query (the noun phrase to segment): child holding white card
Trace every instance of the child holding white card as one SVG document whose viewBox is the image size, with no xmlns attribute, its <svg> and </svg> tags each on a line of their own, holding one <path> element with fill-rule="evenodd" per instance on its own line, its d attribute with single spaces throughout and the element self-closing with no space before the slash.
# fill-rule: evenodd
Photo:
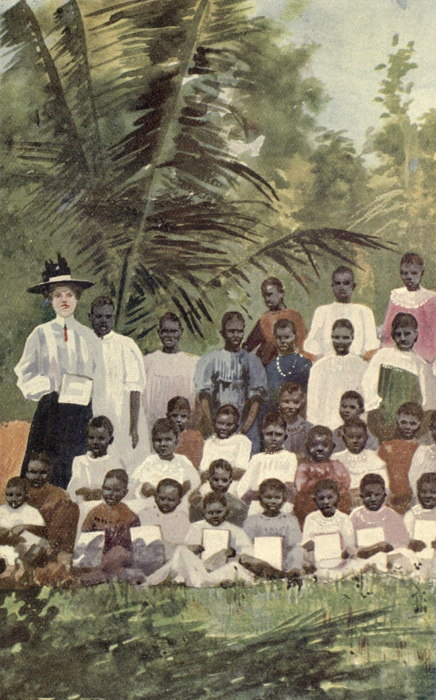
<svg viewBox="0 0 436 700">
<path fill-rule="evenodd" d="M 190 522 L 186 512 L 179 507 L 183 496 L 183 488 L 179 482 L 169 478 L 165 478 L 158 483 L 154 497 L 156 507 L 147 507 L 137 513 L 142 526 L 155 526 L 160 528 L 163 544 L 164 542 L 166 558 L 169 559 L 172 555 L 176 546 L 183 543 L 190 526 Z"/>
<path fill-rule="evenodd" d="M 418 499 L 419 503 L 412 507 L 404 516 L 404 523 L 410 538 L 409 547 L 413 552 L 417 553 L 426 558 L 431 557 L 436 546 L 436 472 L 426 472 L 418 479 L 417 486 Z"/>
<path fill-rule="evenodd" d="M 290 577 L 300 575 L 303 561 L 303 551 L 300 545 L 301 541 L 301 531 L 296 517 L 291 514 L 281 512 L 286 500 L 286 485 L 278 479 L 271 478 L 263 481 L 259 487 L 259 501 L 263 512 L 249 516 L 244 525 L 244 530 L 254 544 L 254 556 L 245 555 L 241 557 L 241 561 L 249 570 L 258 575 L 272 577 Z"/>
</svg>

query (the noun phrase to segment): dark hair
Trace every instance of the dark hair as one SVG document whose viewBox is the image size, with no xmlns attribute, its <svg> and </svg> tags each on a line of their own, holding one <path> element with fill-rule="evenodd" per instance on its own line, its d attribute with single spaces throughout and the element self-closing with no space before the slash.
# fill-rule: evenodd
<svg viewBox="0 0 436 700">
<path fill-rule="evenodd" d="M 224 494 L 220 492 L 216 492 L 212 491 L 205 495 L 203 499 L 203 512 L 206 508 L 206 506 L 212 503 L 218 503 L 222 505 L 227 508 L 227 500 Z"/>
<path fill-rule="evenodd" d="M 158 492 L 160 488 L 169 487 L 175 488 L 178 492 L 181 500 L 183 496 L 183 489 L 182 484 L 175 480 L 170 478 L 164 478 L 158 482 L 156 489 L 156 493 Z"/>
<path fill-rule="evenodd" d="M 31 461 L 36 461 L 41 463 L 48 467 L 50 467 L 49 468 L 51 472 L 52 464 L 50 457 L 44 452 L 31 451 L 30 456 L 29 455 L 28 463 Z"/>
<path fill-rule="evenodd" d="M 273 286 L 277 288 L 280 293 L 284 293 L 284 287 L 283 282 L 279 279 L 275 277 L 271 276 L 262 281 L 261 285 L 261 289 L 262 295 L 265 291 L 267 286 Z"/>
<path fill-rule="evenodd" d="M 21 487 L 28 495 L 29 489 L 29 483 L 27 479 L 19 477 L 12 477 L 7 481 L 6 488 L 17 487 Z"/>
<path fill-rule="evenodd" d="M 109 433 L 111 437 L 114 432 L 114 428 L 112 423 L 109 418 L 103 415 L 95 416 L 91 418 L 87 425 L 87 428 L 105 428 Z"/>
<path fill-rule="evenodd" d="M 400 262 L 400 266 L 404 264 L 408 264 L 415 263 L 419 265 L 420 267 L 424 267 L 424 260 L 421 255 L 412 252 L 408 252 L 403 255 Z"/>
<path fill-rule="evenodd" d="M 262 421 L 262 430 L 271 425 L 278 425 L 286 431 L 286 422 L 282 414 L 278 411 L 271 411 L 265 415 Z"/>
<path fill-rule="evenodd" d="M 286 487 L 284 483 L 280 480 L 276 478 L 270 478 L 263 480 L 260 484 L 258 488 L 259 494 L 264 493 L 267 489 L 271 489 L 280 490 L 285 496 L 286 492 Z"/>
<path fill-rule="evenodd" d="M 162 324 L 166 321 L 170 321 L 178 324 L 182 330 L 182 324 L 180 318 L 174 313 L 170 312 L 166 312 L 160 317 L 159 322 L 159 329 L 161 328 Z"/>
<path fill-rule="evenodd" d="M 430 412 L 430 416 L 429 425 L 432 425 L 436 423 L 436 410 L 434 410 Z"/>
<path fill-rule="evenodd" d="M 171 413 L 175 409 L 179 407 L 187 408 L 191 412 L 191 407 L 188 399 L 184 397 L 180 396 L 174 396 L 168 401 L 167 406 L 167 414 Z"/>
<path fill-rule="evenodd" d="M 279 319 L 274 325 L 273 329 L 273 333 L 275 334 L 277 330 L 290 327 L 295 336 L 296 334 L 296 330 L 295 323 L 290 319 L 282 318 L 284 319 Z"/>
<path fill-rule="evenodd" d="M 51 300 L 53 292 L 56 288 L 61 286 L 65 286 L 70 288 L 74 294 L 77 300 L 79 300 L 84 290 L 81 286 L 67 280 L 63 282 L 59 282 L 49 283 L 49 287 L 47 291 L 43 292 L 43 296 Z"/>
<path fill-rule="evenodd" d="M 411 415 L 415 417 L 422 422 L 424 416 L 424 412 L 422 407 L 416 402 L 410 401 L 411 402 L 406 402 L 400 405 L 396 412 L 396 416 L 399 416 L 401 414 L 406 414 Z"/>
<path fill-rule="evenodd" d="M 232 465 L 226 460 L 220 458 L 212 461 L 209 466 L 208 471 L 208 477 L 212 476 L 217 469 L 222 469 L 232 474 L 233 472 Z"/>
<path fill-rule="evenodd" d="M 219 415 L 231 415 L 235 420 L 237 425 L 240 419 L 240 415 L 238 409 L 234 405 L 230 404 L 225 404 L 221 406 L 216 410 L 214 421 L 218 418 Z"/>
<path fill-rule="evenodd" d="M 154 422 L 152 429 L 152 440 L 159 434 L 166 432 L 170 432 L 174 434 L 178 438 L 179 434 L 179 430 L 177 424 L 173 420 L 166 418 L 159 418 Z"/>
<path fill-rule="evenodd" d="M 238 311 L 226 311 L 222 317 L 221 322 L 221 333 L 224 333 L 227 323 L 235 318 L 243 322 L 243 323 L 245 327 L 245 321 L 243 315 Z"/>
<path fill-rule="evenodd" d="M 417 481 L 417 489 L 419 489 L 422 484 L 427 483 L 436 483 L 436 472 L 426 472 L 421 475 Z"/>
<path fill-rule="evenodd" d="M 127 489 L 128 483 L 128 476 L 127 472 L 123 469 L 112 469 L 106 473 L 104 478 L 103 483 L 108 479 L 116 479 L 123 483 L 123 484 Z"/>
<path fill-rule="evenodd" d="M 342 327 L 346 328 L 351 331 L 354 336 L 354 327 L 352 323 L 347 319 L 345 318 L 340 318 L 342 319 L 338 319 L 333 323 L 332 328 L 332 333 L 337 327 Z"/>
<path fill-rule="evenodd" d="M 351 275 L 354 281 L 354 274 L 353 270 L 349 267 L 343 265 L 339 265 L 333 272 L 332 275 L 332 279 L 337 274 L 342 274 L 347 273 L 351 274 Z"/>
<path fill-rule="evenodd" d="M 385 491 L 385 487 L 386 489 L 385 481 L 381 475 L 372 473 L 368 473 L 361 479 L 359 488 L 361 492 L 367 485 L 372 484 L 378 484 L 382 486 Z"/>
<path fill-rule="evenodd" d="M 326 478 L 328 479 L 323 479 L 318 482 L 314 487 L 311 494 L 316 495 L 321 489 L 328 489 L 333 490 L 339 497 L 340 493 L 340 490 L 338 482 L 332 479 Z"/>
<path fill-rule="evenodd" d="M 364 411 L 364 400 L 362 395 L 358 392 L 353 390 L 349 390 L 349 391 L 344 392 L 341 397 L 340 402 L 347 399 L 351 399 L 356 400 L 359 404 L 360 408 Z"/>
<path fill-rule="evenodd" d="M 342 432 L 345 433 L 348 428 L 353 427 L 359 427 L 365 430 L 366 433 L 368 433 L 368 428 L 366 423 L 360 419 L 356 417 L 355 418 L 351 418 L 342 428 Z"/>
<path fill-rule="evenodd" d="M 279 399 L 280 399 L 283 393 L 290 393 L 290 394 L 294 393 L 298 391 L 303 393 L 305 397 L 307 393 L 305 393 L 303 388 L 299 383 L 295 382 L 288 381 L 281 384 L 281 385 L 279 389 Z"/>
<path fill-rule="evenodd" d="M 90 309 L 90 313 L 93 313 L 94 309 L 101 306 L 108 305 L 112 306 L 115 310 L 115 304 L 113 300 L 110 296 L 106 295 L 103 295 L 96 297 L 91 303 Z"/>
<path fill-rule="evenodd" d="M 330 428 L 326 426 L 320 425 L 315 425 L 308 431 L 306 439 L 306 447 L 310 444 L 313 439 L 315 435 L 322 435 L 328 437 L 333 444 L 333 434 Z"/>
<path fill-rule="evenodd" d="M 392 321 L 391 328 L 391 336 L 394 331 L 401 327 L 411 326 L 414 330 L 418 330 L 418 322 L 416 317 L 409 313 L 401 312 L 396 314 Z"/>
</svg>

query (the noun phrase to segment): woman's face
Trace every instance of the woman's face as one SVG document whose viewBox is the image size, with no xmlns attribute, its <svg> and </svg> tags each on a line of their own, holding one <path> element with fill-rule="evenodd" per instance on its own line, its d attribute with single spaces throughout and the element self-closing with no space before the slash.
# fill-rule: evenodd
<svg viewBox="0 0 436 700">
<path fill-rule="evenodd" d="M 60 284 L 50 290 L 50 298 L 52 307 L 57 315 L 63 318 L 68 318 L 74 313 L 77 303 L 77 298 L 73 288 L 68 285 Z"/>
</svg>

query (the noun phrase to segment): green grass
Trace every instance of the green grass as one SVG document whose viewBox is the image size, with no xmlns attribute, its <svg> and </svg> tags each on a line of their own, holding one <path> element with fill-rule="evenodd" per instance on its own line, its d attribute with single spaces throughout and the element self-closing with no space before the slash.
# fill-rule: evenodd
<svg viewBox="0 0 436 700">
<path fill-rule="evenodd" d="M 47 590 L 3 593 L 0 611 L 0 675 L 1 699 L 30 700 L 49 698 L 56 700 L 150 700 L 166 697 L 183 700 L 202 698 L 238 698 L 250 700 L 329 698 L 336 700 L 384 698 L 425 700 L 434 697 L 434 591 L 432 585 L 376 575 L 349 581 L 319 584 L 307 580 L 300 591 L 277 582 L 244 588 L 194 590 L 176 586 L 142 591 L 116 584 L 73 592 Z"/>
</svg>

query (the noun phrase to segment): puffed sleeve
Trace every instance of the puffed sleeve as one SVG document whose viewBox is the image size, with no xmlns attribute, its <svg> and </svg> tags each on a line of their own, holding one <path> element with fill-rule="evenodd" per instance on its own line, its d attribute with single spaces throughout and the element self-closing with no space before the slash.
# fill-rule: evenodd
<svg viewBox="0 0 436 700">
<path fill-rule="evenodd" d="M 304 343 L 304 350 L 316 356 L 324 354 L 324 324 L 325 326 L 323 308 L 322 306 L 315 309 L 309 333 Z"/>
<path fill-rule="evenodd" d="M 212 396 L 214 389 L 214 383 L 213 381 L 215 373 L 214 371 L 215 365 L 213 352 L 200 357 L 197 363 L 194 375 L 194 384 L 196 393 L 200 396 L 203 392 Z"/>
<path fill-rule="evenodd" d="M 37 401 L 43 396 L 55 390 L 55 386 L 54 379 L 49 377 L 44 371 L 44 366 L 48 356 L 47 349 L 44 344 L 44 337 L 38 326 L 31 333 L 26 342 L 22 356 L 15 368 L 14 371 L 18 378 L 17 385 L 26 399 Z"/>
<path fill-rule="evenodd" d="M 362 379 L 362 391 L 364 399 L 366 412 L 377 409 L 382 400 L 378 393 L 378 388 L 380 369 L 382 362 L 381 351 L 378 351 L 371 359 L 365 372 Z"/>
<path fill-rule="evenodd" d="M 146 381 L 145 376 L 145 372 L 144 359 L 141 352 L 135 342 L 130 338 L 125 338 L 128 342 L 126 343 L 124 351 L 125 373 L 125 384 L 126 390 L 130 392 L 134 391 L 143 392 L 144 390 Z"/>
</svg>

